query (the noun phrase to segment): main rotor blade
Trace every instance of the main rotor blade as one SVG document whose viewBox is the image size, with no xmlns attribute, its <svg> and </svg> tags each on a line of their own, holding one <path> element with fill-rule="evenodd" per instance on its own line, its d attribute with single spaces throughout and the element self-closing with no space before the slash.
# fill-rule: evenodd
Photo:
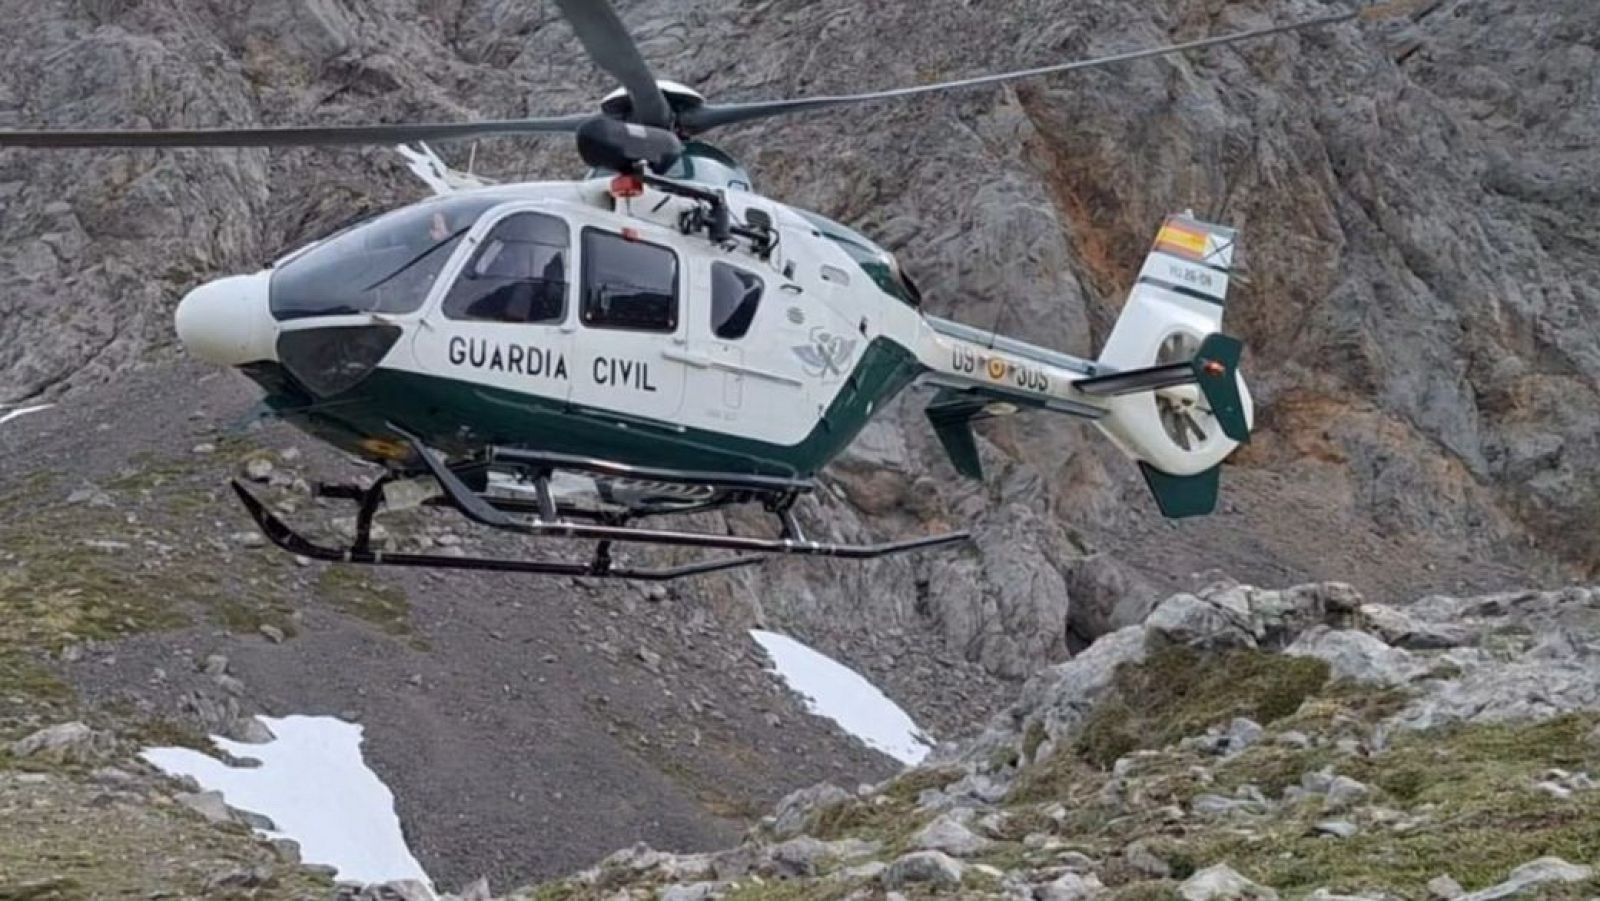
<svg viewBox="0 0 1600 901">
<path fill-rule="evenodd" d="M 1002 83 L 1045 75 L 1089 69 L 1126 62 L 1219 46 L 1348 21 L 1363 14 L 1359 10 L 1318 18 L 1102 57 L 932 84 L 867 93 L 704 106 L 684 111 L 679 120 L 680 128 L 691 133 L 704 131 L 715 127 L 780 115 L 847 105 L 897 99 L 954 90 Z"/>
<path fill-rule="evenodd" d="M 632 100 L 632 119 L 641 124 L 666 128 L 672 126 L 672 112 L 651 71 L 640 54 L 636 45 L 608 0 L 554 0 L 571 25 L 593 61 L 623 85 Z"/>
<path fill-rule="evenodd" d="M 311 126 L 166 130 L 40 130 L 22 131 L 0 130 L 0 147 L 75 148 L 121 147 L 136 148 L 169 147 L 282 147 L 286 146 L 394 144 L 421 141 L 444 141 L 500 135 L 575 131 L 590 115 L 451 123 L 338 126 Z"/>
</svg>

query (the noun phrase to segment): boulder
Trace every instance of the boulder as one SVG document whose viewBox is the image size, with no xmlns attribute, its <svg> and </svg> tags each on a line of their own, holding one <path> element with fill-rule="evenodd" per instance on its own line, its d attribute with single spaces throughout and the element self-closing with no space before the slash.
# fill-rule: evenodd
<svg viewBox="0 0 1600 901">
<path fill-rule="evenodd" d="M 1286 647 L 1307 630 L 1318 625 L 1347 623 L 1362 604 L 1362 597 L 1352 586 L 1337 581 L 1305 584 L 1274 591 L 1247 589 L 1252 632 L 1261 647 L 1277 650 Z"/>
<path fill-rule="evenodd" d="M 1328 662 L 1333 678 L 1387 686 L 1402 685 L 1426 673 L 1428 667 L 1404 650 L 1390 647 L 1368 633 L 1352 630 L 1336 630 L 1317 625 L 1300 636 L 1285 650 L 1285 654 L 1317 658 Z"/>
<path fill-rule="evenodd" d="M 773 835 L 779 838 L 789 838 L 803 833 L 813 816 L 828 808 L 852 801 L 853 797 L 849 792 L 831 783 L 824 782 L 791 793 L 779 801 L 769 828 Z"/>
<path fill-rule="evenodd" d="M 1095 874 L 1066 873 L 1053 881 L 1035 889 L 1033 896 L 1036 901 L 1085 901 L 1103 894 L 1107 889 Z"/>
<path fill-rule="evenodd" d="M 1359 831 L 1359 827 L 1346 820 L 1324 820 L 1314 824 L 1313 831 L 1317 834 L 1343 839 L 1354 837 Z"/>
<path fill-rule="evenodd" d="M 958 861 L 940 851 L 916 851 L 902 856 L 892 862 L 882 875 L 882 884 L 889 889 L 897 889 L 913 884 L 921 884 L 936 888 L 954 888 L 960 886 L 965 867 Z"/>
<path fill-rule="evenodd" d="M 1227 865 L 1220 863 L 1197 872 L 1178 886 L 1178 893 L 1187 901 L 1222 901 L 1226 899 L 1255 899 L 1276 901 L 1277 893 L 1271 889 L 1252 882 Z"/>
<path fill-rule="evenodd" d="M 1237 717 L 1230 723 L 1224 735 L 1225 744 L 1221 751 L 1226 755 L 1231 755 L 1239 753 L 1260 741 L 1265 731 L 1262 726 L 1250 719 L 1243 717 Z"/>
<path fill-rule="evenodd" d="M 1543 857 L 1522 865 L 1513 870 L 1506 881 L 1482 890 L 1458 896 L 1458 901 L 1497 901 L 1522 895 L 1539 886 L 1556 883 L 1574 883 L 1587 881 L 1594 876 L 1594 867 L 1572 864 L 1558 857 Z"/>
<path fill-rule="evenodd" d="M 992 846 L 993 842 L 976 834 L 951 814 L 941 814 L 911 838 L 911 848 L 939 851 L 958 857 L 965 857 L 980 853 Z"/>
<path fill-rule="evenodd" d="M 822 862 L 834 856 L 828 844 L 811 836 L 800 836 L 769 847 L 765 852 L 766 864 L 761 868 L 764 874 L 783 878 L 816 876 Z"/>
<path fill-rule="evenodd" d="M 108 757 L 116 751 L 116 740 L 112 735 L 92 729 L 82 722 L 69 722 L 42 729 L 10 744 L 10 755 L 19 758 L 33 758 L 60 763 L 91 763 Z"/>
<path fill-rule="evenodd" d="M 221 793 L 216 791 L 202 791 L 191 793 L 181 794 L 175 797 L 179 804 L 199 814 L 208 821 L 214 823 L 234 822 L 232 812 L 224 801 Z"/>
<path fill-rule="evenodd" d="M 1118 629 L 1143 623 L 1162 598 L 1161 592 L 1135 570 L 1108 554 L 1100 553 L 1088 556 L 1074 562 L 1066 574 L 1068 593 L 1071 599 L 1068 627 L 1076 637 L 1090 642 Z"/>
<path fill-rule="evenodd" d="M 1441 650 L 1470 644 L 1477 638 L 1475 630 L 1461 624 L 1425 621 L 1399 609 L 1381 604 L 1370 603 L 1361 605 L 1359 612 L 1363 628 L 1375 634 L 1387 644 L 1411 650 Z"/>
<path fill-rule="evenodd" d="M 1123 860 L 1132 869 L 1141 875 L 1151 879 L 1168 879 L 1172 874 L 1171 866 L 1167 861 L 1152 851 L 1147 842 L 1140 840 L 1132 843 L 1124 849 Z"/>
<path fill-rule="evenodd" d="M 1346 808 L 1367 797 L 1371 794 L 1371 788 L 1360 781 L 1344 776 L 1337 776 L 1332 779 L 1327 788 L 1325 806 L 1330 809 L 1341 809 Z"/>
<path fill-rule="evenodd" d="M 1145 627 L 1130 626 L 1104 636 L 1071 660 L 1048 668 L 1028 680 L 1014 705 L 994 718 L 978 738 L 961 749 L 960 759 L 972 765 L 985 765 L 1001 750 L 1016 750 L 1029 729 L 1041 727 L 1048 738 L 1060 745 L 1074 735 L 1112 686 L 1114 674 L 1121 664 L 1143 661 L 1146 652 Z"/>
<path fill-rule="evenodd" d="M 1153 647 L 1180 645 L 1200 649 L 1216 649 L 1240 647 L 1255 647 L 1255 640 L 1249 629 L 1248 608 L 1239 603 L 1242 599 L 1232 593 L 1224 593 L 1207 598 L 1181 592 L 1160 603 L 1145 621 L 1146 640 Z"/>
<path fill-rule="evenodd" d="M 728 884 L 719 882 L 699 882 L 685 885 L 673 885 L 663 888 L 658 896 L 658 901 L 706 901 L 720 897 L 728 889 Z"/>
</svg>

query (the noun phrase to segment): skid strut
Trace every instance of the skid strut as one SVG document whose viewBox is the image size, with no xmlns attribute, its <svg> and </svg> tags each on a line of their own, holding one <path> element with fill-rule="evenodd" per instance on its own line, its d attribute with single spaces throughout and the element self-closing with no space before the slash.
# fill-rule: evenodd
<svg viewBox="0 0 1600 901">
<path fill-rule="evenodd" d="M 312 559 L 335 562 L 646 580 L 665 580 L 753 565 L 771 554 L 867 559 L 965 542 L 970 535 L 963 531 L 868 545 L 854 545 L 807 540 L 791 509 L 795 499 L 812 486 L 796 480 L 709 473 L 646 471 L 650 475 L 750 492 L 750 498 L 766 497 L 782 528 L 777 539 L 628 526 L 624 521 L 581 522 L 561 517 L 547 484 L 554 469 L 566 467 L 596 471 L 615 470 L 637 475 L 643 471 L 606 462 L 574 458 L 558 460 L 523 453 L 521 461 L 542 463 L 535 472 L 536 506 L 481 496 L 418 439 L 410 438 L 414 452 L 443 491 L 443 501 L 474 522 L 500 530 L 536 538 L 560 538 L 594 542 L 594 556 L 587 562 L 458 557 L 432 554 L 392 553 L 372 548 L 372 520 L 383 503 L 384 487 L 398 477 L 389 473 L 367 487 L 319 485 L 318 494 L 359 503 L 354 541 L 347 549 L 322 546 L 295 532 L 237 480 L 232 488 L 266 537 L 282 549 Z M 736 554 L 672 567 L 641 568 L 616 565 L 612 551 L 617 543 L 640 544 L 731 551 Z M 518 452 L 500 452 L 514 458 Z"/>
</svg>

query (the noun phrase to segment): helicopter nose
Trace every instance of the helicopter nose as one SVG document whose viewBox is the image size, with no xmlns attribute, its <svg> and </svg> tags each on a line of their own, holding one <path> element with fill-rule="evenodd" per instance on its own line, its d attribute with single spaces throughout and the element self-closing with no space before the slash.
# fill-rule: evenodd
<svg viewBox="0 0 1600 901">
<path fill-rule="evenodd" d="M 174 317 L 178 337 L 190 354 L 209 363 L 233 366 L 274 359 L 275 322 L 269 308 L 268 293 L 270 272 L 264 271 L 256 274 L 229 277 L 206 283 L 190 291 L 180 302 Z"/>
</svg>

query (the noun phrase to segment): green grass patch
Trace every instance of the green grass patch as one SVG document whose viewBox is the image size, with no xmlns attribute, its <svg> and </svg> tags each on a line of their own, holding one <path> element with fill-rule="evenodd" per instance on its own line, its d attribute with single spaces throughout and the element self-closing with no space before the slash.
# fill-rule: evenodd
<svg viewBox="0 0 1600 901">
<path fill-rule="evenodd" d="M 1421 898 L 1429 878 L 1448 873 L 1471 891 L 1501 882 L 1514 867 L 1537 857 L 1555 855 L 1576 863 L 1592 863 L 1600 841 L 1600 806 L 1580 796 L 1562 801 L 1532 788 L 1549 768 L 1595 771 L 1600 765 L 1600 753 L 1584 740 L 1600 717 L 1565 716 L 1545 723 L 1471 726 L 1400 736 L 1389 749 L 1370 758 L 1341 757 L 1338 771 L 1376 786 L 1388 796 L 1379 802 L 1406 810 L 1426 812 L 1427 823 L 1405 833 L 1372 824 L 1350 840 L 1332 840 L 1311 835 L 1309 826 L 1322 814 L 1316 809 L 1262 824 L 1251 838 L 1213 829 L 1180 846 L 1195 868 L 1226 861 L 1251 878 L 1289 894 L 1326 887 L 1345 893 L 1383 889 Z"/>
<path fill-rule="evenodd" d="M 1077 750 L 1085 759 L 1105 768 L 1133 750 L 1162 748 L 1237 716 L 1245 716 L 1267 725 L 1295 713 L 1302 703 L 1329 680 L 1328 664 L 1313 658 L 1294 657 L 1251 650 L 1234 650 L 1211 655 L 1183 647 L 1170 647 L 1154 653 L 1141 663 L 1121 665 L 1116 673 L 1112 692 L 1096 709 L 1080 733 Z"/>
<path fill-rule="evenodd" d="M 846 882 L 828 882 L 820 880 L 766 880 L 759 882 L 752 881 L 739 884 L 723 897 L 727 901 L 839 901 L 851 895 L 858 887 Z"/>
<path fill-rule="evenodd" d="M 1106 897 L 1108 901 L 1180 901 L 1182 896 L 1177 892 L 1177 882 L 1165 880 L 1147 880 L 1124 884 L 1113 889 Z"/>
<path fill-rule="evenodd" d="M 327 565 L 317 579 L 315 589 L 318 599 L 329 607 L 366 621 L 393 635 L 408 635 L 411 631 L 409 620 L 410 606 L 403 590 L 380 580 L 375 572 L 355 565 Z"/>
</svg>

